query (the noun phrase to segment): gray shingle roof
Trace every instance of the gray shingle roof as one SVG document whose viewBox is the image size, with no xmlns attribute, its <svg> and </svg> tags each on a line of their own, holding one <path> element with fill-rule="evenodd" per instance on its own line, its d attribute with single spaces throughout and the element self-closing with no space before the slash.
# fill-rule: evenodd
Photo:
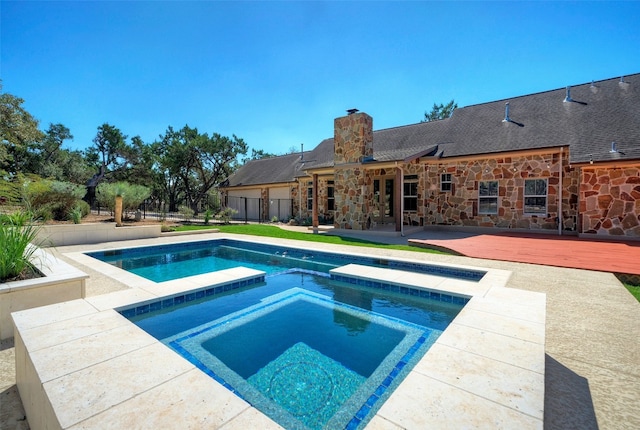
<svg viewBox="0 0 640 430">
<path fill-rule="evenodd" d="M 624 77 L 624 83 L 618 78 L 579 85 L 570 87 L 571 101 L 565 102 L 566 89 L 564 88 L 481 104 L 456 109 L 449 119 L 373 131 L 373 159 L 369 162 L 401 161 L 412 157 L 428 155 L 443 158 L 489 154 L 511 151 L 569 146 L 571 163 L 619 160 L 640 160 L 640 73 Z M 276 182 L 272 180 L 275 173 L 302 175 L 305 169 L 333 167 L 333 137 L 324 140 L 304 157 L 304 165 L 289 156 L 285 156 L 250 163 L 239 170 L 235 175 L 249 175 L 254 184 Z M 509 102 L 509 122 L 505 122 L 505 102 Z M 277 169 L 260 163 L 281 163 Z M 611 143 L 615 141 L 618 152 L 611 152 Z M 286 169 L 286 162 L 293 164 Z M 250 183 L 244 178 L 244 184 Z"/>
<path fill-rule="evenodd" d="M 245 164 L 228 178 L 223 185 L 231 187 L 264 184 L 268 184 L 290 182 L 294 181 L 299 169 L 303 165 L 300 161 L 300 153 L 294 153 L 281 156 L 273 157 L 250 161 Z M 309 152 L 304 152 L 305 158 Z"/>
<path fill-rule="evenodd" d="M 445 135 L 451 143 L 443 146 L 443 157 L 460 156 L 537 148 L 570 146 L 570 161 L 574 163 L 589 161 L 592 156 L 594 161 L 606 161 L 612 158 L 629 159 L 640 159 L 640 73 L 625 78 L 622 85 L 619 78 L 570 87 L 570 96 L 573 101 L 565 102 L 566 88 L 463 108 L 455 111 Z M 509 102 L 511 122 L 504 122 L 505 102 Z M 616 156 L 609 153 L 612 141 L 616 141 L 620 151 Z"/>
</svg>

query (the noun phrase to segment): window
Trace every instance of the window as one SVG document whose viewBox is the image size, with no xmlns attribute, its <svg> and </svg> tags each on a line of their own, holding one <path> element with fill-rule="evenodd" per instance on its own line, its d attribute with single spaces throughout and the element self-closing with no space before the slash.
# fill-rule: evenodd
<svg viewBox="0 0 640 430">
<path fill-rule="evenodd" d="M 547 179 L 526 179 L 524 185 L 524 213 L 531 215 L 546 215 L 547 211 Z"/>
<path fill-rule="evenodd" d="M 308 184 L 307 193 L 307 210 L 311 211 L 312 209 L 313 211 L 313 182 L 309 180 Z"/>
<path fill-rule="evenodd" d="M 480 181 L 479 184 L 478 213 L 481 214 L 498 214 L 498 181 Z"/>
<path fill-rule="evenodd" d="M 452 187 L 452 175 L 449 173 L 444 173 L 442 174 L 441 175 L 441 185 L 440 190 L 443 191 L 451 191 Z"/>
<path fill-rule="evenodd" d="M 404 177 L 404 211 L 417 211 L 418 201 L 418 175 L 408 175 Z"/>
<path fill-rule="evenodd" d="M 334 181 L 328 181 L 327 184 L 327 210 L 332 212 L 335 208 L 334 189 Z"/>
</svg>

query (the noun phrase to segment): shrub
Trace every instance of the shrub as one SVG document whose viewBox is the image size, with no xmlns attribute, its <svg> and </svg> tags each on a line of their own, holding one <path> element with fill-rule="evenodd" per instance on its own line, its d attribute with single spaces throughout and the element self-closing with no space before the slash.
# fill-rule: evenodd
<svg viewBox="0 0 640 430">
<path fill-rule="evenodd" d="M 82 217 L 82 212 L 80 208 L 76 207 L 69 213 L 69 219 L 71 219 L 72 220 L 74 224 L 80 224 Z"/>
<path fill-rule="evenodd" d="M 50 208 L 48 207 L 40 207 L 35 210 L 33 218 L 36 220 L 43 222 L 46 222 L 52 219 L 53 219 L 53 214 Z"/>
<path fill-rule="evenodd" d="M 21 227 L 28 223 L 31 219 L 28 213 L 23 211 L 19 211 L 9 214 L 2 214 L 0 217 L 0 224 L 12 226 Z"/>
<path fill-rule="evenodd" d="M 31 263 L 31 258 L 36 249 L 35 247 L 29 244 L 34 241 L 39 231 L 39 227 L 33 224 L 28 223 L 22 226 L 11 223 L 6 224 L 2 223 L 0 226 L 0 243 L 2 243 L 3 250 L 0 254 L 0 281 L 9 280 L 17 277 L 27 270 L 35 271 L 36 270 Z"/>
<path fill-rule="evenodd" d="M 19 173 L 12 178 L 0 177 L 0 197 L 2 200 L 2 204 L 12 205 L 16 205 L 21 203 L 22 199 L 23 189 L 23 185 L 22 185 L 25 180 L 25 176 Z"/>
<path fill-rule="evenodd" d="M 193 218 L 194 214 L 194 210 L 189 207 L 185 205 L 183 205 L 179 207 L 179 212 L 185 221 L 189 221 Z"/>
<path fill-rule="evenodd" d="M 238 210 L 228 207 L 223 209 L 223 210 L 219 212 L 218 217 L 224 224 L 229 224 L 233 216 L 237 214 Z"/>
<path fill-rule="evenodd" d="M 271 222 L 274 223 L 278 223 L 279 221 L 278 217 L 274 215 L 271 219 Z"/>
<path fill-rule="evenodd" d="M 77 200 L 75 208 L 78 209 L 81 213 L 81 217 L 83 218 L 89 215 L 91 211 L 90 205 L 85 201 L 83 200 Z"/>
<path fill-rule="evenodd" d="M 207 225 L 208 225 L 211 219 L 212 215 L 212 210 L 208 208 L 205 212 L 204 215 L 204 224 Z"/>
<path fill-rule="evenodd" d="M 24 185 L 24 197 L 27 207 L 36 213 L 41 212 L 46 214 L 49 219 L 52 218 L 56 220 L 66 220 L 71 212 L 81 199 L 86 194 L 86 190 L 84 186 L 61 181 L 40 180 L 36 181 L 26 181 Z"/>
<path fill-rule="evenodd" d="M 105 207 L 113 212 L 115 208 L 115 196 L 122 196 L 123 200 L 123 211 L 128 212 L 135 211 L 151 194 L 151 190 L 147 187 L 135 184 L 130 184 L 126 182 L 118 182 L 116 183 L 103 183 L 99 185 L 96 190 L 96 197 L 101 207 Z"/>
</svg>

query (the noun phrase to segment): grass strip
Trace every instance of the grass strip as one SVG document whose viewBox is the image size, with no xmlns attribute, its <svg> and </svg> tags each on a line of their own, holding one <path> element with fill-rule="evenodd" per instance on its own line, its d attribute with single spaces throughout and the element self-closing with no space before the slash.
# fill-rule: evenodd
<svg viewBox="0 0 640 430">
<path fill-rule="evenodd" d="M 640 285 L 634 285 L 627 283 L 623 283 L 625 287 L 640 303 Z"/>
<path fill-rule="evenodd" d="M 231 224 L 227 225 L 213 225 L 209 226 L 187 225 L 176 227 L 174 231 L 189 231 L 207 229 L 219 229 L 219 231 L 225 233 L 249 235 L 315 242 L 334 244 L 398 250 L 438 254 L 450 254 L 442 251 L 405 245 L 388 244 L 355 238 L 345 237 L 323 234 L 316 234 L 299 232 L 282 229 L 276 226 L 261 224 Z"/>
</svg>

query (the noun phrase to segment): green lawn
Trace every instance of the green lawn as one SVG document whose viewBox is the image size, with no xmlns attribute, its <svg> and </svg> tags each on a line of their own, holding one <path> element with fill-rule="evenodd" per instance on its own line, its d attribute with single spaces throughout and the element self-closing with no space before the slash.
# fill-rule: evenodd
<svg viewBox="0 0 640 430">
<path fill-rule="evenodd" d="M 186 231 L 207 229 L 218 229 L 222 232 L 229 233 L 271 237 L 296 240 L 356 246 L 370 247 L 428 253 L 447 254 L 446 252 L 423 248 L 405 245 L 391 245 L 372 241 L 321 234 L 316 234 L 297 232 L 282 229 L 276 226 L 263 224 L 231 224 L 229 225 L 211 225 L 207 226 L 199 225 L 184 225 L 175 228 L 175 231 Z"/>
<path fill-rule="evenodd" d="M 623 283 L 624 285 L 633 296 L 640 302 L 640 285 L 634 285 L 627 283 Z"/>
</svg>

